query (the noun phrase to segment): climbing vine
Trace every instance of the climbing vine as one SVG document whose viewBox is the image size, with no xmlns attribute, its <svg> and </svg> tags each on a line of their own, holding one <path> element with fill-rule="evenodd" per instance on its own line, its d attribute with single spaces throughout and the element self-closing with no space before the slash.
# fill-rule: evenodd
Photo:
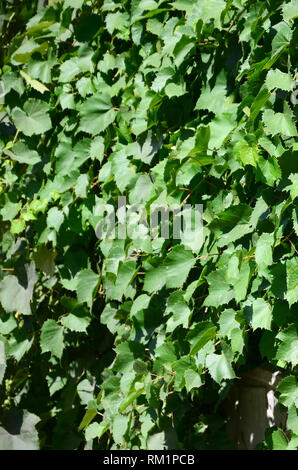
<svg viewBox="0 0 298 470">
<path fill-rule="evenodd" d="M 211 449 L 234 448 L 224 431 L 223 399 L 243 371 L 265 362 L 284 371 L 285 377 L 275 392 L 281 406 L 288 414 L 287 429 L 269 428 L 261 449 L 296 449 L 298 444 L 297 391 L 298 338 L 297 333 L 298 266 L 297 261 L 297 206 L 298 170 L 296 69 L 298 1 L 196 0 L 109 0 L 9 1 L 0 6 L 0 85 L 0 202 L 1 258 L 0 287 L 0 448 L 14 448 L 16 438 L 25 447 L 47 449 Z M 147 218 L 152 204 L 203 205 L 203 234 L 195 231 L 191 240 L 133 235 L 133 228 L 140 227 L 139 219 L 132 219 L 130 234 L 122 238 L 98 238 L 97 229 L 103 218 L 101 209 L 107 204 L 117 205 L 118 196 L 126 196 L 128 205 L 143 204 Z M 22 420 L 18 436 L 9 432 L 12 416 Z"/>
</svg>

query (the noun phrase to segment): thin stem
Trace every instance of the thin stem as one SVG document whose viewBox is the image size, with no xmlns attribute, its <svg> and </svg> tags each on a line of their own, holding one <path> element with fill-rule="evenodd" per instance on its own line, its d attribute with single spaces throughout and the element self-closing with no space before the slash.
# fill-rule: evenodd
<svg viewBox="0 0 298 470">
<path fill-rule="evenodd" d="M 15 135 L 13 140 L 12 145 L 14 145 L 16 141 L 20 131 L 18 129 Z"/>
<path fill-rule="evenodd" d="M 240 18 L 245 11 L 250 7 L 253 2 L 253 0 L 250 0 L 246 6 L 235 16 L 232 19 L 229 27 L 227 31 L 228 34 L 234 25 Z"/>
</svg>

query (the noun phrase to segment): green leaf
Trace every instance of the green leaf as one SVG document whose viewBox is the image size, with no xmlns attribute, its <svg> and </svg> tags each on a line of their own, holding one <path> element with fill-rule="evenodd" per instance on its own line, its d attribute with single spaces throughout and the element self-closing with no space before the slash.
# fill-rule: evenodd
<svg viewBox="0 0 298 470">
<path fill-rule="evenodd" d="M 291 439 L 288 444 L 287 450 L 297 450 L 298 446 L 298 439 L 297 435 L 293 434 L 292 433 Z"/>
<path fill-rule="evenodd" d="M 115 361 L 114 368 L 117 371 L 124 373 L 128 372 L 133 366 L 135 360 L 142 357 L 144 352 L 144 346 L 139 343 L 135 341 L 128 341 L 118 345 L 115 349 L 117 356 Z"/>
<path fill-rule="evenodd" d="M 64 220 L 64 215 L 62 211 L 61 211 L 56 207 L 51 207 L 53 208 L 49 209 L 47 216 L 47 225 L 49 228 L 53 228 L 58 232 Z"/>
<path fill-rule="evenodd" d="M 0 339 L 0 385 L 2 384 L 6 368 L 6 359 L 5 348 L 5 344 L 1 337 Z"/>
<path fill-rule="evenodd" d="M 51 73 L 53 68 L 57 63 L 57 59 L 54 54 L 52 55 L 49 51 L 48 55 L 47 60 L 34 60 L 31 56 L 28 66 L 28 73 L 33 79 L 37 79 L 43 83 L 50 83 L 52 78 Z"/>
<path fill-rule="evenodd" d="M 1 76 L 3 91 L 5 93 L 9 93 L 12 89 L 20 95 L 24 94 L 24 89 L 25 89 L 23 81 L 19 75 L 17 73 L 8 71 L 1 75 Z"/>
<path fill-rule="evenodd" d="M 287 299 L 290 306 L 298 300 L 298 262 L 296 257 L 286 261 L 287 284 L 287 288 L 286 299 Z"/>
<path fill-rule="evenodd" d="M 289 407 L 288 411 L 287 424 L 287 428 L 291 430 L 294 434 L 298 435 L 298 409 L 293 405 Z"/>
<path fill-rule="evenodd" d="M 289 21 L 294 19 L 298 17 L 298 2 L 297 0 L 293 0 L 288 3 L 283 5 L 283 17 L 285 21 Z"/>
<path fill-rule="evenodd" d="M 110 157 L 110 161 L 112 164 L 112 172 L 114 175 L 116 184 L 120 191 L 120 192 L 124 192 L 128 185 L 130 185 L 132 181 L 135 181 L 135 172 L 133 167 L 128 159 L 123 152 L 117 152 Z"/>
<path fill-rule="evenodd" d="M 219 384 L 223 379 L 232 379 L 236 377 L 232 367 L 231 362 L 233 356 L 231 350 L 226 346 L 223 350 L 221 354 L 214 354 L 214 353 L 207 355 L 206 361 L 206 365 L 212 378 Z"/>
<path fill-rule="evenodd" d="M 168 364 L 172 363 L 177 360 L 174 347 L 173 344 L 169 343 L 164 343 L 159 346 L 155 351 L 155 355 L 156 357 L 161 359 L 161 361 L 165 364 L 170 363 Z"/>
<path fill-rule="evenodd" d="M 211 135 L 209 143 L 209 148 L 214 149 L 219 149 L 224 143 L 228 138 L 231 133 L 235 127 L 235 116 L 233 112 L 225 112 L 218 115 L 211 121 L 210 126 L 210 135 Z"/>
<path fill-rule="evenodd" d="M 78 428 L 78 431 L 84 430 L 87 426 L 88 427 L 91 422 L 95 417 L 97 414 L 97 409 L 95 408 L 88 408 Z"/>
<path fill-rule="evenodd" d="M 237 322 L 235 318 L 236 312 L 232 309 L 226 309 L 220 314 L 219 323 L 220 329 L 220 333 L 223 337 L 227 337 L 231 340 L 231 334 L 234 329 L 240 327 L 239 323 Z"/>
<path fill-rule="evenodd" d="M 118 271 L 116 281 L 112 288 L 110 293 L 108 294 L 108 298 L 114 299 L 120 301 L 127 290 L 128 287 L 131 283 L 137 271 L 136 262 L 134 261 L 127 261 L 122 263 Z"/>
<path fill-rule="evenodd" d="M 97 438 L 100 439 L 101 436 L 109 429 L 110 425 L 108 422 L 104 421 L 100 422 L 102 423 L 93 423 L 89 425 L 85 431 L 85 437 L 87 441 L 90 440 Z"/>
<path fill-rule="evenodd" d="M 25 222 L 23 218 L 21 219 L 20 218 L 13 220 L 11 223 L 11 230 L 10 228 L 11 233 L 16 234 L 18 234 L 24 231 L 25 227 Z"/>
<path fill-rule="evenodd" d="M 104 144 L 104 140 L 102 136 L 98 136 L 93 139 L 92 140 L 90 146 L 90 156 L 92 160 L 96 159 L 100 161 L 98 162 L 102 162 L 104 155 L 104 151 L 105 147 Z"/>
<path fill-rule="evenodd" d="M 14 409 L 4 414 L 1 420 L 4 427 L 0 427 L 0 450 L 39 450 L 39 438 L 36 426 L 40 421 L 40 418 L 36 415 L 25 410 L 20 410 Z M 16 423 L 18 423 L 17 429 L 16 427 Z"/>
<path fill-rule="evenodd" d="M 145 390 L 144 388 L 140 388 L 140 389 L 132 391 L 122 400 L 119 408 L 119 412 L 121 413 L 132 403 L 142 394 L 143 394 Z"/>
<path fill-rule="evenodd" d="M 91 383 L 91 381 L 87 379 L 84 379 L 78 384 L 77 389 L 78 394 L 80 398 L 81 403 L 88 406 L 88 403 L 93 400 L 94 392 L 94 383 Z"/>
<path fill-rule="evenodd" d="M 204 22 L 204 23 L 208 23 L 210 19 L 214 20 L 214 23 L 215 27 L 220 28 L 220 22 L 221 14 L 225 8 L 226 4 L 224 0 L 202 0 L 202 2 L 200 2 L 201 12 L 201 17 Z"/>
<path fill-rule="evenodd" d="M 87 188 L 89 184 L 89 178 L 87 174 L 83 174 L 79 176 L 76 187 L 75 188 L 75 192 L 76 196 L 84 198 L 88 197 L 87 196 Z"/>
<path fill-rule="evenodd" d="M 190 332 L 187 337 L 188 341 L 190 342 L 191 346 L 190 355 L 196 355 L 198 351 L 204 347 L 209 341 L 215 338 L 216 330 L 216 326 L 213 326 L 212 323 L 206 322 L 201 322 L 197 324 Z"/>
<path fill-rule="evenodd" d="M 259 160 L 256 175 L 256 180 L 258 181 L 262 181 L 266 182 L 269 186 L 274 186 L 279 179 L 281 178 L 282 174 L 282 173 L 276 158 L 274 157 L 268 157 L 268 159 L 265 159 L 261 157 Z"/>
<path fill-rule="evenodd" d="M 242 353 L 244 346 L 244 342 L 242 330 L 237 327 L 233 329 L 232 329 L 230 334 L 231 340 L 231 348 L 234 354 L 236 352 Z"/>
<path fill-rule="evenodd" d="M 272 433 L 272 449 L 275 450 L 287 450 L 288 446 L 288 441 L 286 436 L 282 429 L 278 429 Z"/>
<path fill-rule="evenodd" d="M 81 332 L 87 332 L 86 330 L 89 325 L 91 321 L 91 318 L 89 313 L 84 311 L 78 311 L 74 313 L 71 313 L 61 318 L 61 324 L 72 331 Z"/>
<path fill-rule="evenodd" d="M 298 364 L 298 340 L 297 329 L 295 325 L 296 324 L 292 324 L 285 329 L 279 332 L 276 336 L 277 339 L 281 340 L 281 344 L 279 345 L 278 350 L 276 356 L 277 359 L 292 363 L 293 367 Z"/>
<path fill-rule="evenodd" d="M 272 313 L 271 306 L 262 298 L 258 298 L 253 301 L 252 306 L 252 315 L 251 324 L 254 331 L 258 328 L 260 328 L 269 330 L 271 329 Z"/>
<path fill-rule="evenodd" d="M 292 38 L 293 32 L 290 26 L 283 21 L 274 26 L 274 28 L 277 32 L 273 39 L 272 44 L 272 52 L 273 56 L 270 58 L 266 64 L 266 68 L 270 68 L 276 61 L 284 51 L 287 46 L 289 45 Z"/>
<path fill-rule="evenodd" d="M 224 109 L 223 105 L 226 99 L 227 92 L 226 85 L 226 76 L 224 72 L 221 72 L 218 76 L 214 87 L 208 86 L 203 88 L 200 96 L 196 104 L 196 109 L 207 109 L 213 112 L 217 115 L 220 115 Z"/>
<path fill-rule="evenodd" d="M 249 220 L 252 213 L 252 209 L 248 205 L 242 204 L 238 204 L 216 214 L 216 216 L 209 225 L 209 228 L 213 231 L 217 232 L 219 230 L 224 231 L 228 231 L 240 225 L 244 225 L 247 230 L 247 224 Z"/>
<path fill-rule="evenodd" d="M 79 9 L 81 8 L 84 2 L 84 0 L 65 0 L 63 3 L 63 9 L 66 9 L 70 7 L 70 8 L 74 9 L 78 8 Z"/>
<path fill-rule="evenodd" d="M 190 270 L 194 265 L 196 261 L 192 254 L 191 250 L 185 250 L 182 246 L 178 246 L 173 248 L 173 249 L 166 259 L 166 284 L 168 288 L 173 288 L 182 287 L 188 276 Z"/>
<path fill-rule="evenodd" d="M 218 306 L 228 304 L 234 295 L 233 290 L 226 281 L 226 270 L 225 268 L 212 272 L 207 276 L 207 280 L 209 285 L 209 294 L 205 300 L 203 305 L 207 306 L 211 306 L 218 307 Z"/>
<path fill-rule="evenodd" d="M 0 211 L 1 216 L 4 221 L 10 220 L 11 221 L 18 213 L 22 205 L 21 201 L 17 202 L 14 194 L 6 194 L 4 197 L 3 206 Z"/>
<path fill-rule="evenodd" d="M 17 311 L 25 315 L 31 315 L 31 305 L 30 305 L 33 295 L 34 286 L 37 280 L 36 273 L 33 262 L 29 266 L 26 264 L 24 271 L 21 273 L 22 279 L 13 275 L 6 276 L 0 283 L 0 301 L 5 311 L 9 312 L 13 312 Z"/>
<path fill-rule="evenodd" d="M 116 12 L 114 13 L 108 13 L 106 17 L 106 26 L 109 33 L 112 34 L 116 30 L 120 30 L 120 32 L 123 28 L 127 28 L 129 24 L 129 17 L 127 13 Z"/>
<path fill-rule="evenodd" d="M 166 280 L 166 275 L 167 271 L 165 265 L 158 265 L 160 266 L 152 267 L 146 271 L 146 273 L 144 281 L 144 290 L 150 293 L 155 292 L 161 289 L 165 284 Z"/>
<path fill-rule="evenodd" d="M 297 0 L 256 2 L 240 0 L 177 0 L 167 3 L 161 0 L 104 1 L 78 0 L 22 1 L 10 0 L 0 5 L 1 54 L 0 61 L 0 223 L 1 230 L 0 311 L 0 389 L 2 411 L 20 406 L 41 417 L 36 443 L 44 450 L 107 449 L 112 450 L 214 448 L 231 447 L 223 431 L 220 408 L 237 371 L 249 369 L 258 358 L 296 378 L 291 390 L 276 393 L 288 406 L 288 420 L 282 432 L 273 426 L 257 448 L 297 449 L 298 439 L 296 404 L 297 332 L 297 209 L 297 85 L 296 80 Z M 169 235 L 161 230 L 164 219 L 151 229 L 153 205 L 169 210 Z M 17 418 L 18 430 L 9 431 L 0 415 L 1 426 L 18 440 L 23 416 Z M 176 237 L 176 214 L 185 208 L 180 236 Z M 119 196 L 126 198 L 126 222 L 120 209 Z"/>
<path fill-rule="evenodd" d="M 263 107 L 270 97 L 270 93 L 268 92 L 267 88 L 262 88 L 257 95 L 252 104 L 250 110 L 249 115 L 252 121 L 255 121 Z"/>
<path fill-rule="evenodd" d="M 0 334 L 5 335 L 11 333 L 17 326 L 18 325 L 15 317 L 12 312 L 9 314 L 2 314 L 1 318 L 0 319 Z"/>
<path fill-rule="evenodd" d="M 130 419 L 130 418 L 131 417 L 118 414 L 117 414 L 114 419 L 113 421 L 112 430 L 114 440 L 117 444 L 121 444 L 123 441 L 123 437 L 127 430 Z"/>
<path fill-rule="evenodd" d="M 36 79 L 32 79 L 25 71 L 21 70 L 20 72 L 21 76 L 25 79 L 26 83 L 33 88 L 38 91 L 42 94 L 47 91 L 49 91 L 49 89 L 43 84 L 37 80 Z"/>
<path fill-rule="evenodd" d="M 262 270 L 267 267 L 271 265 L 273 261 L 272 254 L 274 241 L 274 237 L 273 234 L 267 233 L 262 233 L 257 241 L 255 255 L 255 260 L 260 270 Z"/>
<path fill-rule="evenodd" d="M 159 433 L 153 434 L 148 437 L 147 444 L 147 449 L 150 450 L 165 450 L 172 449 L 176 448 L 177 444 L 177 441 L 176 434 L 173 429 L 166 429 L 166 430 Z"/>
<path fill-rule="evenodd" d="M 85 429 L 85 437 L 86 441 L 89 441 L 95 439 L 97 436 L 98 431 L 100 426 L 99 423 L 93 422 Z"/>
<path fill-rule="evenodd" d="M 22 358 L 30 349 L 32 345 L 33 341 L 33 337 L 30 338 L 27 331 L 23 328 L 18 328 L 12 332 L 9 339 L 7 346 L 8 346 L 7 353 L 7 357 L 13 357 L 18 363 Z"/>
<path fill-rule="evenodd" d="M 152 134 L 152 131 L 149 131 L 145 140 L 143 141 L 141 140 L 137 147 L 136 153 L 133 156 L 134 159 L 138 159 L 142 160 L 145 164 L 150 164 L 152 159 L 161 146 L 162 142 L 160 136 L 156 136 Z"/>
<path fill-rule="evenodd" d="M 34 150 L 29 149 L 27 145 L 24 142 L 18 141 L 12 148 L 11 150 L 6 150 L 6 154 L 10 156 L 13 160 L 20 162 L 18 163 L 23 163 L 31 165 L 33 165 L 40 162 L 42 160 L 41 159 L 37 152 Z"/>
<path fill-rule="evenodd" d="M 201 376 L 195 371 L 191 369 L 187 369 L 189 370 L 186 370 L 184 375 L 185 379 L 185 384 L 187 392 L 189 392 L 194 388 L 198 388 L 203 385 L 202 384 Z"/>
<path fill-rule="evenodd" d="M 183 293 L 180 291 L 174 291 L 170 296 L 168 301 L 167 308 L 165 314 L 173 313 L 172 317 L 168 320 L 167 325 L 167 332 L 173 331 L 177 326 L 182 325 L 186 328 L 188 327 L 189 320 L 191 312 L 188 306 L 183 297 Z"/>
<path fill-rule="evenodd" d="M 77 285 L 76 287 L 78 300 L 80 304 L 86 302 L 89 307 L 93 306 L 92 305 L 93 299 L 95 292 L 99 285 L 100 279 L 100 275 L 96 274 L 90 269 L 85 269 L 80 271 L 77 277 Z"/>
<path fill-rule="evenodd" d="M 298 235 L 298 208 L 294 208 L 292 212 L 292 217 L 293 225 L 296 235 Z"/>
<path fill-rule="evenodd" d="M 105 94 L 102 94 L 97 96 L 93 96 L 89 98 L 84 102 L 82 104 L 79 109 L 81 117 L 79 129 L 87 133 L 92 135 L 96 135 L 102 132 L 114 121 L 116 116 L 116 112 L 114 109 L 109 95 Z"/>
<path fill-rule="evenodd" d="M 37 269 L 39 269 L 47 275 L 52 277 L 55 271 L 55 262 L 54 262 L 56 254 L 54 250 L 50 250 L 44 245 L 33 255 L 35 264 Z"/>
<path fill-rule="evenodd" d="M 12 112 L 12 118 L 15 124 L 17 129 L 24 133 L 27 136 L 37 135 L 42 134 L 46 132 L 51 129 L 52 125 L 51 120 L 48 114 L 49 110 L 48 104 L 42 101 L 35 99 L 28 99 L 25 103 L 23 109 L 18 108 L 20 107 L 15 107 Z"/>
<path fill-rule="evenodd" d="M 251 165 L 255 167 L 256 167 L 260 157 L 259 154 L 257 145 L 249 145 L 244 139 L 238 142 L 237 142 L 235 146 L 234 147 L 234 155 L 237 160 L 244 165 Z"/>
<path fill-rule="evenodd" d="M 135 186 L 131 191 L 129 197 L 129 202 L 132 204 L 142 204 L 147 202 L 151 193 L 153 185 L 150 178 L 147 174 L 143 174 L 145 175 L 140 175 L 138 179 L 135 184 Z"/>
<path fill-rule="evenodd" d="M 238 274 L 238 278 L 237 280 L 233 282 L 234 291 L 235 295 L 235 299 L 238 303 L 246 298 L 247 291 L 251 275 L 251 271 L 249 261 L 248 263 L 245 259 L 241 264 Z"/>
<path fill-rule="evenodd" d="M 153 91 L 157 92 L 161 91 L 165 86 L 169 79 L 170 79 L 174 76 L 175 72 L 175 70 L 171 67 L 166 67 L 158 71 L 155 78 L 152 83 L 151 88 Z"/>
<path fill-rule="evenodd" d="M 292 90 L 292 88 L 293 82 L 290 75 L 282 72 L 280 70 L 276 69 L 274 70 L 270 70 L 267 75 L 266 77 L 266 81 L 265 82 L 268 89 L 269 90 L 271 90 L 277 88 L 288 91 Z"/>
<path fill-rule="evenodd" d="M 293 200 L 294 199 L 298 196 L 298 174 L 290 174 L 289 176 L 289 180 L 292 181 L 292 184 L 288 185 L 286 188 L 287 191 L 288 189 Z"/>
<path fill-rule="evenodd" d="M 186 370 L 194 366 L 194 362 L 192 358 L 188 355 L 182 357 L 176 361 L 172 363 L 170 367 L 165 366 L 164 369 L 165 373 L 168 371 L 173 370 L 175 375 L 175 382 L 174 389 L 177 390 L 181 390 L 185 385 L 185 379 L 184 375 Z"/>
<path fill-rule="evenodd" d="M 286 136 L 297 136 L 297 131 L 294 123 L 291 118 L 290 114 L 281 113 L 277 113 L 270 109 L 268 109 L 263 112 L 263 120 L 267 130 L 270 134 L 275 135 L 280 133 Z"/>
<path fill-rule="evenodd" d="M 181 84 L 169 83 L 165 86 L 165 93 L 169 98 L 182 96 L 183 95 L 187 92 L 186 91 L 185 85 Z"/>
<path fill-rule="evenodd" d="M 295 377 L 296 376 L 291 375 L 284 378 L 280 383 L 277 388 L 277 392 L 279 392 L 280 393 L 279 400 L 282 404 L 289 408 L 293 405 L 298 408 L 298 392 L 297 381 Z"/>
<path fill-rule="evenodd" d="M 14 53 L 12 57 L 12 60 L 14 64 L 23 63 L 28 63 L 28 62 L 30 58 L 34 53 L 38 53 L 38 52 L 42 54 L 46 51 L 48 46 L 47 42 L 44 42 L 40 44 L 31 39 L 30 39 L 23 41 L 23 42 L 20 46 Z"/>
<path fill-rule="evenodd" d="M 63 327 L 58 324 L 55 320 L 49 319 L 44 322 L 41 331 L 40 340 L 40 344 L 42 353 L 49 352 L 60 359 L 61 359 L 64 347 L 63 339 L 64 331 Z"/>
<path fill-rule="evenodd" d="M 76 76 L 81 73 L 85 73 L 87 72 L 92 73 L 94 69 L 94 65 L 92 61 L 92 57 L 94 53 L 93 49 L 86 44 L 82 44 L 79 49 L 77 55 L 67 60 L 61 65 L 60 70 L 59 82 L 66 83 L 70 82 Z"/>
</svg>

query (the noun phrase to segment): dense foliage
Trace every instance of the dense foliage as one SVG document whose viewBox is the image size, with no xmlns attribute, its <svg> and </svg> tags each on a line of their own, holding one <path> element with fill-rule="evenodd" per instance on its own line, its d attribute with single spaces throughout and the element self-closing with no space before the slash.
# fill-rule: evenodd
<svg viewBox="0 0 298 470">
<path fill-rule="evenodd" d="M 288 411 L 287 430 L 269 429 L 262 448 L 295 449 L 298 443 L 297 394 L 296 378 L 298 359 L 297 314 L 298 285 L 297 232 L 297 114 L 295 83 L 298 29 L 298 0 L 283 2 L 279 0 L 178 0 L 171 2 L 159 0 L 66 0 L 43 2 L 9 0 L 0 7 L 1 52 L 0 195 L 1 264 L 0 279 L 0 449 L 27 445 L 44 449 L 208 449 L 233 448 L 224 433 L 225 417 L 221 405 L 231 385 L 243 371 L 264 362 L 280 368 L 287 376 L 276 390 L 282 407 Z M 95 232 L 101 219 L 100 208 L 106 203 L 116 203 L 118 196 L 126 196 L 129 204 L 142 203 L 149 209 L 151 203 L 203 204 L 204 233 L 203 244 L 195 234 L 192 241 L 155 238 L 98 239 Z M 18 420 L 18 433 L 10 434 L 10 421 Z M 132 227 L 139 227 L 138 221 L 131 220 Z"/>
</svg>

